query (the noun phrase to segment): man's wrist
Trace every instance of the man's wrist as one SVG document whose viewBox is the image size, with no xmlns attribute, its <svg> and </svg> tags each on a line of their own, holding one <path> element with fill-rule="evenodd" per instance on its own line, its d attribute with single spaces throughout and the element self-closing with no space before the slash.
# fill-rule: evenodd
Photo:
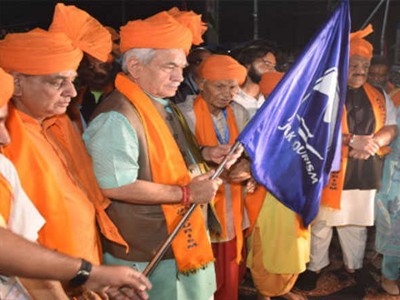
<svg viewBox="0 0 400 300">
<path fill-rule="evenodd" d="M 81 264 L 79 269 L 76 274 L 74 278 L 72 278 L 69 282 L 69 286 L 72 287 L 78 287 L 82 285 L 89 279 L 90 273 L 92 269 L 92 264 L 84 259 L 81 259 Z"/>
<path fill-rule="evenodd" d="M 208 154 L 208 152 L 207 148 L 210 148 L 207 146 L 200 146 L 200 153 L 202 157 L 205 161 L 210 161 L 210 159 L 207 154 Z"/>
<path fill-rule="evenodd" d="M 383 147 L 385 145 L 381 145 L 384 143 L 381 143 L 380 139 L 375 136 L 373 136 L 373 140 L 375 141 L 379 148 Z"/>
<path fill-rule="evenodd" d="M 342 135 L 343 139 L 342 137 L 343 144 L 347 146 L 351 146 L 352 143 L 354 143 L 354 139 L 355 135 L 353 134 L 344 134 Z"/>
</svg>

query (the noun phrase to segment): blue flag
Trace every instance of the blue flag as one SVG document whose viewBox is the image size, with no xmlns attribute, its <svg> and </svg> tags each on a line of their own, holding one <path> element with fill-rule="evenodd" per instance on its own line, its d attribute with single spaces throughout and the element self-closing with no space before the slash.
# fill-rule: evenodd
<svg viewBox="0 0 400 300">
<path fill-rule="evenodd" d="M 338 7 L 305 49 L 277 86 L 263 105 L 241 133 L 238 139 L 244 146 L 252 161 L 251 167 L 254 178 L 286 206 L 301 215 L 306 226 L 314 219 L 318 211 L 322 189 L 327 183 L 336 151 L 341 144 L 341 118 L 345 101 L 348 65 L 350 19 L 348 1 L 341 1 Z"/>
</svg>

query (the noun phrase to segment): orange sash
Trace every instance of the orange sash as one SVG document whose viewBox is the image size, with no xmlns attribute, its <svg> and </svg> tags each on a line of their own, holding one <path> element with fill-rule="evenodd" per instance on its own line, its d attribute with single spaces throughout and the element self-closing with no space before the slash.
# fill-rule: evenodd
<svg viewBox="0 0 400 300">
<path fill-rule="evenodd" d="M 341 165 L 339 172 L 332 172 L 327 186 L 323 189 L 321 201 L 321 204 L 335 209 L 340 209 L 340 200 L 344 184 L 345 174 L 347 166 L 349 149 L 348 145 L 342 144 Z M 373 111 L 375 119 L 375 125 L 374 134 L 378 132 L 384 125 L 386 120 L 386 106 L 385 97 L 377 90 L 367 83 L 363 87 L 370 101 Z M 344 109 L 342 120 L 342 130 L 343 134 L 349 134 L 346 109 Z M 390 147 L 385 146 L 378 149 L 377 155 L 384 156 L 390 152 Z"/>
<path fill-rule="evenodd" d="M 187 185 L 190 181 L 190 175 L 180 151 L 166 123 L 148 96 L 133 82 L 121 73 L 117 75 L 115 83 L 116 88 L 132 102 L 138 112 L 142 121 L 146 135 L 153 181 L 157 183 L 171 185 Z M 205 266 L 214 260 L 212 250 L 206 230 L 204 218 L 199 207 L 194 212 L 178 234 L 172 243 L 173 252 L 178 266 L 178 270 L 182 273 L 188 273 L 193 272 Z M 178 203 L 173 205 L 162 205 L 167 224 L 167 228 L 169 233 L 174 229 L 179 221 L 188 209 Z"/>
<path fill-rule="evenodd" d="M 3 217 L 6 224 L 8 223 L 10 215 L 13 196 L 13 191 L 11 186 L 1 173 L 0 174 L 0 215 Z"/>
<path fill-rule="evenodd" d="M 218 141 L 213 124 L 212 118 L 205 100 L 199 94 L 194 102 L 194 111 L 196 119 L 195 130 L 195 135 L 199 144 L 205 146 L 215 146 L 219 144 Z M 234 218 L 234 225 L 236 237 L 237 258 L 237 262 L 241 262 L 241 255 L 243 243 L 243 233 L 242 229 L 243 211 L 244 202 L 243 197 L 243 189 L 240 183 L 230 183 L 232 202 L 232 206 Z M 214 200 L 216 212 L 222 228 L 221 236 L 214 236 L 214 238 L 226 238 L 227 236 L 226 204 L 225 195 L 225 186 L 221 185 L 216 195 Z M 227 122 L 230 135 L 229 144 L 234 144 L 239 134 L 234 115 L 232 110 L 228 105 L 227 110 Z"/>
<path fill-rule="evenodd" d="M 245 204 L 246 210 L 248 214 L 250 222 L 250 226 L 246 231 L 246 237 L 248 237 L 254 228 L 256 222 L 260 211 L 262 207 L 262 205 L 267 194 L 267 190 L 260 184 L 258 184 L 256 190 L 252 193 L 247 193 L 246 197 L 245 198 Z"/>
<path fill-rule="evenodd" d="M 71 231 L 71 220 L 64 202 L 63 187 L 58 184 L 53 174 L 51 163 L 46 160 L 28 136 L 23 123 L 14 106 L 10 104 L 7 126 L 13 143 L 4 148 L 4 154 L 14 163 L 23 187 L 32 202 L 45 219 L 46 223 L 39 232 L 39 242 L 49 248 L 74 256 L 79 256 Z M 110 201 L 102 196 L 93 173 L 90 159 L 80 138 L 67 116 L 63 115 L 58 117 L 56 123 L 51 130 L 55 131 L 61 145 L 63 145 L 71 155 L 72 163 L 77 171 L 78 181 L 96 208 L 97 219 L 102 232 L 107 238 L 123 245 L 127 245 L 119 234 L 115 226 L 103 210 L 109 205 Z"/>
</svg>

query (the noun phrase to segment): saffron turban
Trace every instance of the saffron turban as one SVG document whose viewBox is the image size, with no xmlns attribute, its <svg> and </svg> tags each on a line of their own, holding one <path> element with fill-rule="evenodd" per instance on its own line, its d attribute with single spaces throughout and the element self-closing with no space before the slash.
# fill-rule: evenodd
<svg viewBox="0 0 400 300">
<path fill-rule="evenodd" d="M 41 75 L 52 74 L 68 70 L 76 70 L 83 56 L 82 51 L 75 47 L 70 39 L 63 33 L 50 32 L 40 29 L 35 29 L 26 33 L 18 33 L 8 34 L 4 39 L 0 41 L 0 66 L 7 71 L 13 71 L 31 75 Z"/>
<path fill-rule="evenodd" d="M 200 44 L 205 41 L 202 39 L 202 35 L 204 34 L 207 29 L 206 23 L 202 22 L 201 19 L 201 15 L 197 14 L 192 11 L 180 11 L 178 8 L 174 7 L 167 12 L 174 17 L 177 21 L 183 25 L 185 25 L 191 31 L 193 40 L 192 39 L 192 44 L 196 45 L 200 45 Z"/>
<path fill-rule="evenodd" d="M 223 80 L 236 79 L 239 85 L 243 84 L 246 78 L 247 74 L 247 69 L 231 57 L 227 55 L 219 55 L 215 54 L 211 55 L 202 62 L 199 68 L 199 74 L 203 79 L 208 80 Z"/>
<path fill-rule="evenodd" d="M 120 47 L 122 52 L 124 52 L 132 48 L 144 48 L 167 49 L 183 49 L 187 55 L 193 42 L 200 42 L 203 28 L 200 17 L 194 17 L 196 14 L 192 12 L 181 12 L 177 9 L 173 9 L 169 12 L 164 11 L 143 20 L 136 20 L 128 22 L 125 26 L 121 27 L 120 31 L 121 41 Z"/>
<path fill-rule="evenodd" d="M 7 73 L 5 72 L 0 68 L 0 108 L 7 104 L 13 93 L 14 89 L 14 84 L 13 77 Z"/>
<path fill-rule="evenodd" d="M 49 28 L 49 32 L 63 32 L 73 41 L 74 45 L 86 53 L 105 63 L 112 49 L 112 41 L 110 32 L 94 18 L 84 11 L 72 5 L 68 6 L 60 3 L 56 5 L 52 23 Z"/>
<path fill-rule="evenodd" d="M 364 57 L 370 60 L 372 58 L 373 52 L 373 48 L 372 44 L 367 41 L 363 38 L 373 32 L 373 29 L 371 24 L 370 24 L 364 29 L 350 34 L 350 51 L 349 55 L 351 56 L 356 55 L 363 57 Z"/>
<path fill-rule="evenodd" d="M 262 76 L 261 80 L 259 84 L 261 93 L 265 96 L 269 95 L 273 90 L 285 74 L 281 72 L 267 72 L 262 75 Z"/>
</svg>

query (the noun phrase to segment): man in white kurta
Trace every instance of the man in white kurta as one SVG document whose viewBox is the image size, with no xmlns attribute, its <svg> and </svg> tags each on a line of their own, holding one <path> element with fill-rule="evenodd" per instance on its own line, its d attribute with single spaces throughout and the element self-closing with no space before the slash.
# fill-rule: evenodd
<svg viewBox="0 0 400 300">
<path fill-rule="evenodd" d="M 8 219 L 8 224 L 0 224 L 15 233 L 31 241 L 36 241 L 40 228 L 44 225 L 45 221 L 28 198 L 21 186 L 18 176 L 14 167 L 10 161 L 0 153 L 0 175 L 5 182 L 7 182 L 11 190 L 12 194 L 11 204 L 9 214 L 7 217 L 0 214 L 1 219 Z M 0 299 L 9 299 L 20 300 L 31 299 L 15 277 L 6 277 L 0 275 Z M 3 190 L 0 190 L 2 197 L 0 201 L 9 201 L 3 197 L 5 194 Z"/>
<path fill-rule="evenodd" d="M 350 35 L 350 55 L 344 118 L 342 129 L 343 133 L 342 164 L 341 169 L 336 175 L 332 173 L 330 182 L 323 192 L 320 210 L 312 226 L 311 249 L 310 261 L 307 272 L 299 280 L 297 287 L 304 290 L 313 290 L 316 286 L 317 274 L 329 264 L 329 247 L 332 236 L 333 227 L 336 226 L 343 255 L 344 266 L 347 272 L 354 273 L 356 281 L 361 285 L 365 285 L 365 275 L 361 272 L 367 238 L 367 226 L 374 225 L 374 200 L 376 192 L 380 185 L 384 150 L 396 135 L 396 121 L 392 102 L 384 94 L 366 83 L 368 71 L 372 54 L 372 44 L 361 38 L 373 31 L 368 26 L 365 31 Z"/>
</svg>

